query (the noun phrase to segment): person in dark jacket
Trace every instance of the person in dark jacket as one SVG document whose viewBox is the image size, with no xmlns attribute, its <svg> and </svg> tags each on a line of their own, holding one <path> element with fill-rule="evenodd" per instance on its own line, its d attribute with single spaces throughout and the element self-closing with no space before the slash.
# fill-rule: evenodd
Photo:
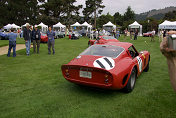
<svg viewBox="0 0 176 118">
<path fill-rule="evenodd" d="M 24 29 L 23 36 L 25 41 L 26 49 L 26 53 L 28 57 L 30 54 L 31 41 L 32 37 L 32 30 L 31 32 L 29 23 L 26 23 L 26 28 Z"/>
<path fill-rule="evenodd" d="M 14 33 L 14 29 L 12 28 L 10 33 L 7 35 L 9 39 L 9 47 L 7 56 L 10 57 L 11 50 L 13 47 L 13 57 L 16 57 L 16 43 L 17 33 Z"/>
<path fill-rule="evenodd" d="M 137 40 L 138 32 L 138 30 L 136 28 L 134 35 L 134 40 Z"/>
<path fill-rule="evenodd" d="M 55 52 L 54 46 L 55 42 L 54 37 L 55 37 L 55 33 L 50 26 L 48 32 L 47 30 L 48 42 L 48 54 L 51 54 L 51 48 L 52 46 L 53 54 L 54 56 Z"/>
<path fill-rule="evenodd" d="M 35 25 L 35 27 L 32 32 L 33 46 L 33 50 L 35 54 L 36 52 L 36 42 L 37 44 L 37 52 L 39 55 L 40 41 L 40 35 L 41 37 L 40 31 L 37 27 L 37 25 Z"/>
</svg>

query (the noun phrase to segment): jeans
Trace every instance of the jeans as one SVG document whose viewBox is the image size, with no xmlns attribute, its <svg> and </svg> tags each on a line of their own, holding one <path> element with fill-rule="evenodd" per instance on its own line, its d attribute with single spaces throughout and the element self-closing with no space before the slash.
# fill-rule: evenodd
<svg viewBox="0 0 176 118">
<path fill-rule="evenodd" d="M 9 43 L 9 47 L 7 56 L 10 57 L 11 50 L 13 47 L 13 57 L 16 57 L 16 41 L 14 42 L 15 41 L 11 42 L 11 40 Z"/>
<path fill-rule="evenodd" d="M 55 50 L 54 47 L 55 41 L 53 40 L 48 40 L 48 54 L 51 54 L 51 48 L 52 46 L 53 54 L 55 54 Z"/>
<path fill-rule="evenodd" d="M 31 40 L 26 40 L 25 44 L 26 46 L 26 54 L 29 55 L 30 53 Z"/>
<path fill-rule="evenodd" d="M 33 40 L 33 45 L 34 53 L 36 53 L 36 42 L 37 44 L 37 53 L 39 53 L 40 44 L 40 40 Z"/>
</svg>

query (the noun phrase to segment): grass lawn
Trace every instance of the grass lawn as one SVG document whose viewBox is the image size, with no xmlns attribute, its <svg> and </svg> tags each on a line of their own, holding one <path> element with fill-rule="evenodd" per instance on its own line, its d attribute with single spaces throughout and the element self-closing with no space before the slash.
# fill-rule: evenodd
<svg viewBox="0 0 176 118">
<path fill-rule="evenodd" d="M 0 40 L 0 47 L 7 46 L 9 45 L 9 41 L 7 40 Z M 24 39 L 22 38 L 17 38 L 16 43 L 19 44 L 25 44 Z"/>
<path fill-rule="evenodd" d="M 87 46 L 88 39 L 82 38 L 78 40 L 55 39 L 55 45 L 56 55 L 47 55 L 47 44 L 41 44 L 40 50 L 40 54 L 33 54 L 29 57 L 25 55 L 25 49 L 17 51 L 17 58 L 12 57 L 8 58 L 4 55 L 0 56 L 0 118 L 176 118 L 176 94 L 174 93 L 170 83 L 166 60 L 160 52 L 158 40 L 154 42 L 150 42 L 150 38 L 138 37 L 138 41 L 129 40 L 129 37 L 125 41 L 132 42 L 139 51 L 146 50 L 150 51 L 151 55 L 150 69 L 149 72 L 141 74 L 136 83 L 135 89 L 131 93 L 127 94 L 120 91 L 102 90 L 93 89 L 88 87 L 82 87 L 69 82 L 64 79 L 61 72 L 61 65 L 67 63 L 88 47 Z M 9 43 L 0 40 L 0 46 L 4 45 Z M 21 39 L 19 39 L 21 44 L 25 42 Z M 122 37 L 120 37 L 120 41 L 124 41 Z M 148 46 L 143 42 L 147 41 Z"/>
</svg>

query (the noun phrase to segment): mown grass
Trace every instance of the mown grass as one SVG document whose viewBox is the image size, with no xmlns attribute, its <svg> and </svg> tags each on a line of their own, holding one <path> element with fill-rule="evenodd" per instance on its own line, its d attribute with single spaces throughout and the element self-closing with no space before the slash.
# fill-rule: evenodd
<svg viewBox="0 0 176 118">
<path fill-rule="evenodd" d="M 132 42 L 138 50 L 149 50 L 151 54 L 150 70 L 146 73 L 142 73 L 138 79 L 135 88 L 132 93 L 127 94 L 120 91 L 116 91 L 96 89 L 91 89 L 93 88 L 79 86 L 69 82 L 64 79 L 61 72 L 61 65 L 67 63 L 85 49 L 87 48 L 88 38 L 82 38 L 78 40 L 59 39 L 55 40 L 56 55 L 47 55 L 47 44 L 41 44 L 40 50 L 40 54 L 33 54 L 29 57 L 25 55 L 25 49 L 17 51 L 17 58 L 12 57 L 8 58 L 4 55 L 0 56 L 0 118 L 176 118 L 176 95 L 171 87 L 168 72 L 166 60 L 160 52 L 158 40 L 154 42 L 150 42 L 150 38 L 138 37 L 137 41 L 126 39 L 128 40 L 123 40 L 123 37 L 120 37 L 120 41 Z"/>
<path fill-rule="evenodd" d="M 9 45 L 9 41 L 7 40 L 0 40 L 0 47 L 7 46 Z M 17 44 L 24 44 L 25 42 L 24 43 L 24 38 L 17 38 L 16 41 Z"/>
</svg>

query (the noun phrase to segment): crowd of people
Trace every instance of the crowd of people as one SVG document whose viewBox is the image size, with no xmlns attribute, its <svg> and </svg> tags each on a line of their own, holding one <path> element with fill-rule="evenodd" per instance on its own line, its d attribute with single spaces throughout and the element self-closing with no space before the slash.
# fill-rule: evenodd
<svg viewBox="0 0 176 118">
<path fill-rule="evenodd" d="M 33 42 L 33 53 L 35 53 L 39 54 L 40 43 L 40 39 L 41 35 L 40 31 L 37 26 L 37 25 L 34 26 L 34 30 L 30 24 L 28 23 L 26 23 L 26 28 L 24 28 L 23 35 L 25 41 L 26 51 L 26 55 L 28 56 L 30 55 L 31 41 Z M 7 56 L 10 57 L 11 50 L 13 47 L 13 57 L 16 57 L 16 43 L 17 33 L 15 33 L 13 28 L 11 28 L 10 31 L 9 35 L 8 33 L 9 43 L 9 47 Z M 51 48 L 52 46 L 53 56 L 55 53 L 55 49 L 54 47 L 55 43 L 54 36 L 55 38 L 55 33 L 52 29 L 52 27 L 49 27 L 47 33 L 46 33 L 48 37 L 48 54 L 51 54 Z M 36 48 L 37 46 L 37 50 L 36 52 Z"/>
</svg>

